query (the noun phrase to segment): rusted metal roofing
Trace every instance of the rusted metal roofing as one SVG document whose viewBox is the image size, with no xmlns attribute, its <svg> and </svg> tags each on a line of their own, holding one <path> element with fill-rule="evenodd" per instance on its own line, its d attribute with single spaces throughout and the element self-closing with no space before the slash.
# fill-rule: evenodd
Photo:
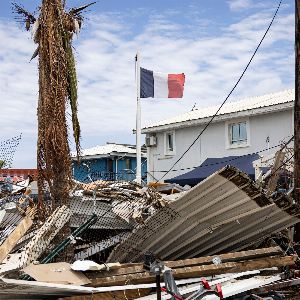
<svg viewBox="0 0 300 300">
<path fill-rule="evenodd" d="M 274 200 L 264 194 L 258 186 L 246 175 L 235 168 L 227 166 L 212 175 L 165 208 L 161 209 L 146 221 L 144 226 L 141 226 L 112 252 L 109 261 L 128 262 L 143 261 L 143 255 L 147 250 L 153 253 L 162 260 L 194 257 L 198 255 L 214 254 L 226 251 L 241 249 L 265 236 L 299 222 L 298 216 L 299 212 L 292 199 L 287 196 L 281 196 Z"/>
</svg>

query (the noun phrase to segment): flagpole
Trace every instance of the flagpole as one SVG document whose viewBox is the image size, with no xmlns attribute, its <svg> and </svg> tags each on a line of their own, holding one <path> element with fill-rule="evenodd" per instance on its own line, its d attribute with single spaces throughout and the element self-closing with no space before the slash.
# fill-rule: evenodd
<svg viewBox="0 0 300 300">
<path fill-rule="evenodd" d="M 141 184 L 141 113 L 140 92 L 140 57 L 139 50 L 136 55 L 136 75 L 137 95 L 137 99 L 136 120 L 136 159 L 137 163 L 136 170 L 136 179 L 137 183 Z"/>
</svg>

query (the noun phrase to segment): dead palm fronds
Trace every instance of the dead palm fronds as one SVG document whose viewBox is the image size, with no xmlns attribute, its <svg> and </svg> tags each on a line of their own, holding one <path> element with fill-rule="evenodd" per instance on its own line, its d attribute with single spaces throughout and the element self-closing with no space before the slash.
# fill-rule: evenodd
<svg viewBox="0 0 300 300">
<path fill-rule="evenodd" d="M 36 21 L 36 19 L 33 14 L 32 14 L 27 11 L 21 6 L 16 3 L 13 3 L 13 12 L 15 12 L 17 14 L 16 19 L 20 22 L 25 23 L 25 27 L 27 31 L 29 30 L 31 25 Z"/>
<path fill-rule="evenodd" d="M 32 36 L 34 41 L 38 46 L 31 59 L 37 56 L 39 57 L 39 96 L 37 113 L 38 117 L 37 165 L 39 174 L 38 178 L 39 196 L 39 202 L 41 206 L 48 187 L 50 190 L 53 208 L 66 203 L 69 197 L 70 184 L 71 180 L 71 166 L 70 151 L 68 141 L 68 131 L 66 115 L 67 107 L 69 102 L 72 115 L 73 132 L 78 158 L 80 153 L 80 128 L 77 113 L 77 81 L 75 61 L 72 49 L 72 38 L 74 33 L 78 33 L 83 19 L 81 13 L 86 8 L 93 3 L 78 8 L 74 8 L 67 12 L 64 9 L 64 4 L 62 0 L 42 0 L 38 18 L 28 12 L 22 7 L 14 3 L 14 11 L 25 24 L 27 30 L 32 29 Z"/>
</svg>

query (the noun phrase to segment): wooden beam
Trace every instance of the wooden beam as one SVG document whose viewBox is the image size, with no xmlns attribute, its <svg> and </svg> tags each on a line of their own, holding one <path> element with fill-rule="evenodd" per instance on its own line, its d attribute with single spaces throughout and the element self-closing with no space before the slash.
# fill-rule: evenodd
<svg viewBox="0 0 300 300">
<path fill-rule="evenodd" d="M 285 156 L 285 152 L 281 150 L 277 151 L 275 155 L 275 158 L 274 163 L 272 167 L 272 172 L 271 170 L 270 178 L 268 184 L 267 194 L 270 196 L 276 189 L 278 180 L 280 175 L 282 165 L 284 161 Z"/>
<path fill-rule="evenodd" d="M 235 252 L 217 255 L 189 259 L 172 261 L 165 261 L 165 265 L 171 268 L 175 268 L 191 266 L 202 264 L 211 264 L 214 257 L 219 257 L 222 262 L 234 262 L 243 260 L 256 259 L 269 256 L 281 255 L 283 253 L 280 247 L 276 246 L 276 247 L 263 248 L 259 249 L 244 251 Z"/>
<path fill-rule="evenodd" d="M 17 226 L 12 233 L 8 236 L 4 242 L 0 247 L 0 263 L 4 262 L 3 261 L 14 247 L 15 247 L 18 242 L 25 234 L 32 225 L 33 223 L 31 216 L 27 216 L 22 219 L 22 220 Z"/>
<path fill-rule="evenodd" d="M 243 251 L 204 257 L 189 259 L 173 261 L 165 261 L 164 264 L 172 269 L 177 268 L 188 267 L 198 265 L 206 265 L 211 264 L 214 257 L 219 257 L 223 263 L 226 262 L 235 262 L 244 260 L 249 259 L 256 259 L 269 256 L 279 255 L 283 253 L 280 247 L 271 247 L 269 248 L 265 248 L 253 250 Z M 110 271 L 92 272 L 89 274 L 89 278 L 113 276 L 118 276 L 122 275 L 129 274 L 141 273 L 145 271 L 142 264 L 127 264 L 123 267 Z"/>
<path fill-rule="evenodd" d="M 230 273 L 237 273 L 246 271 L 257 270 L 266 268 L 286 266 L 294 264 L 297 258 L 296 256 L 286 256 L 282 257 L 274 256 L 270 256 L 272 257 L 267 257 L 259 259 L 247 260 L 239 262 L 235 262 L 223 263 L 219 265 L 213 265 L 215 264 L 210 265 L 196 266 L 177 269 L 173 270 L 174 277 L 179 279 L 186 278 L 186 273 L 188 273 L 190 277 L 198 277 L 199 273 L 208 276 L 217 274 Z"/>
<path fill-rule="evenodd" d="M 138 290 L 133 290 L 115 291 L 99 293 L 95 293 L 91 294 L 74 296 L 68 297 L 60 298 L 57 300 L 92 300 L 90 299 L 97 300 L 117 300 L 132 299 L 136 299 L 145 296 L 149 295 L 151 291 L 151 289 L 136 289 Z"/>
<path fill-rule="evenodd" d="M 295 92 L 294 115 L 294 198 L 296 202 L 300 206 L 300 29 L 299 31 L 300 22 L 299 18 L 300 14 L 300 5 L 298 0 L 295 0 Z M 298 232 L 296 236 L 298 242 L 300 238 L 300 232 Z M 298 225 L 297 229 L 300 229 L 300 225 Z"/>
<path fill-rule="evenodd" d="M 296 203 L 300 206 L 300 29 L 299 31 L 300 21 L 299 19 L 300 15 L 300 5 L 298 0 L 295 0 L 295 91 L 294 114 L 294 191 L 293 196 Z M 298 243 L 300 242 L 300 223 L 296 223 L 295 228 L 294 241 Z"/>
<path fill-rule="evenodd" d="M 175 279 L 194 278 L 192 277 L 207 276 L 216 275 L 228 273 L 234 273 L 246 271 L 255 270 L 273 267 L 278 267 L 292 265 L 295 263 L 296 257 L 294 256 L 286 256 L 284 257 L 273 256 L 264 258 L 238 262 L 234 262 L 222 263 L 218 265 L 213 264 L 173 269 L 173 275 Z M 155 276 L 151 276 L 147 271 L 142 273 L 132 274 L 127 275 L 115 276 L 111 276 L 103 278 L 99 278 L 91 279 L 91 283 L 90 286 L 98 287 L 99 286 L 108 286 L 130 284 L 151 283 L 155 283 Z"/>
</svg>

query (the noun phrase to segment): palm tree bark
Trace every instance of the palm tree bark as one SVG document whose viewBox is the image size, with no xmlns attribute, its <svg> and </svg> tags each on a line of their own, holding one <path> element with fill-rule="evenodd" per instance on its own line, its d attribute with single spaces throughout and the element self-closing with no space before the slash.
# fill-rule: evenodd
<svg viewBox="0 0 300 300">
<path fill-rule="evenodd" d="M 69 193 L 71 178 L 71 165 L 66 114 L 68 94 L 68 76 L 67 53 L 65 45 L 67 32 L 65 25 L 65 16 L 63 8 L 63 4 L 61 0 L 43 0 L 39 20 L 39 34 L 38 38 L 39 50 L 39 86 L 38 121 L 37 164 L 38 170 L 39 204 L 43 207 L 45 194 L 48 186 L 51 194 L 52 209 L 55 209 L 58 205 L 66 204 L 69 198 Z"/>
</svg>

